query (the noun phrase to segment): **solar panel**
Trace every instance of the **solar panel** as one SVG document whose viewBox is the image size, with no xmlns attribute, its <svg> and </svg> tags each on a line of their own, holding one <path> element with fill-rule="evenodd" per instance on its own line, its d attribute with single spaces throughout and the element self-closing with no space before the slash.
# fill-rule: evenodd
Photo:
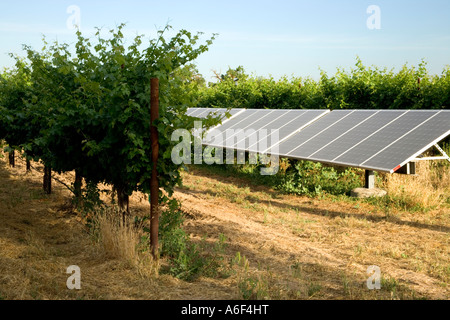
<svg viewBox="0 0 450 320">
<path fill-rule="evenodd" d="M 287 138 L 291 135 L 318 118 L 329 112 L 328 110 L 274 110 L 260 109 L 258 110 L 252 109 L 245 111 L 233 118 L 223 125 L 217 127 L 224 135 L 224 140 L 221 144 L 215 141 L 204 141 L 205 144 L 215 147 L 226 147 L 232 149 L 265 153 L 269 147 Z M 277 134 L 273 133 L 273 130 L 278 130 Z M 267 133 L 266 137 L 262 133 Z"/>
<path fill-rule="evenodd" d="M 242 128 L 243 124 L 244 126 L 258 110 L 254 109 L 250 110 L 244 110 L 243 112 L 239 113 L 232 117 L 225 123 L 216 127 L 216 129 L 221 130 L 219 131 L 224 132 L 228 129 L 231 129 L 237 127 L 238 127 Z M 206 140 L 203 142 L 208 143 Z"/>
<path fill-rule="evenodd" d="M 201 113 L 203 111 L 199 108 L 191 108 L 187 110 L 187 115 L 194 117 Z"/>
<path fill-rule="evenodd" d="M 375 112 L 363 111 L 354 111 L 348 112 L 336 111 L 336 113 L 341 113 L 343 114 L 339 120 L 335 122 L 317 135 L 311 138 L 300 145 L 291 151 L 290 151 L 288 155 L 292 155 L 304 158 L 309 158 L 319 151 L 328 144 L 333 142 L 331 141 L 336 138 L 355 127 L 355 124 L 362 122 L 366 118 Z"/>
<path fill-rule="evenodd" d="M 305 114 L 306 111 L 302 110 L 277 110 L 276 114 L 271 114 L 267 122 L 262 128 L 263 129 L 267 130 L 267 137 L 266 141 L 269 143 L 273 140 L 275 143 L 275 135 L 272 134 L 272 130 L 279 130 L 278 136 L 284 137 L 292 132 L 299 129 L 298 124 L 290 127 L 288 126 L 291 122 Z M 261 140 L 265 139 L 256 133 L 250 136 L 245 139 L 245 146 L 248 151 L 257 152 L 263 152 L 267 149 L 267 145 L 262 151 L 261 149 Z"/>
<path fill-rule="evenodd" d="M 214 110 L 216 109 L 211 110 L 205 109 L 199 109 L 199 111 L 195 116 L 199 118 L 206 118 L 209 114 L 214 113 L 220 113 L 220 110 Z"/>
<path fill-rule="evenodd" d="M 246 126 L 254 120 L 253 116 L 259 111 L 255 109 L 251 109 L 253 110 L 245 110 L 242 112 L 232 117 L 225 123 L 214 128 L 219 130 L 223 133 L 225 133 L 228 129 L 232 130 L 234 128 L 241 128 Z M 204 144 L 209 144 L 211 141 L 204 139 Z M 219 147 L 223 147 L 223 145 L 219 145 Z"/>
<path fill-rule="evenodd" d="M 188 108 L 186 112 L 186 115 L 191 116 L 199 109 L 197 108 Z"/>
<path fill-rule="evenodd" d="M 345 111 L 334 111 L 315 122 L 286 141 L 279 146 L 279 155 L 294 158 L 390 172 L 394 172 L 397 167 L 405 164 L 437 142 L 436 140 L 445 136 L 450 130 L 449 112 L 433 110 L 426 111 L 374 110 L 347 110 Z"/>
<path fill-rule="evenodd" d="M 201 118 L 205 118 L 210 114 L 215 114 L 215 115 L 223 117 L 227 111 L 227 109 L 225 108 L 188 108 L 186 114 L 189 116 Z M 239 108 L 234 108 L 236 109 L 232 109 L 228 110 L 228 114 L 229 113 L 231 117 L 243 111 L 245 109 Z"/>
<path fill-rule="evenodd" d="M 268 113 L 250 125 L 243 129 L 243 134 L 246 136 L 236 138 L 234 137 L 230 138 L 234 141 L 231 141 L 235 143 L 230 146 L 236 149 L 246 150 L 250 145 L 257 144 L 258 140 L 260 137 L 260 129 L 266 130 L 269 128 L 273 128 L 273 125 L 271 126 L 275 121 L 287 113 L 283 110 L 275 110 Z M 245 130 L 247 130 L 247 135 L 245 135 Z M 228 139 L 225 143 L 230 142 Z M 270 129 L 268 132 L 270 133 Z"/>
<path fill-rule="evenodd" d="M 282 142 L 278 147 L 278 155 L 288 156 L 291 151 L 293 151 L 319 134 L 352 112 L 350 111 L 344 111 L 340 112 L 332 112 L 327 114 L 311 124 L 311 125 L 305 128 L 288 139 Z M 272 147 L 269 151 L 269 153 L 274 153 L 275 151 Z"/>
<path fill-rule="evenodd" d="M 236 109 L 231 109 L 227 112 L 229 112 L 231 116 L 234 116 L 244 111 L 246 109 L 238 108 L 234 108 Z"/>
<path fill-rule="evenodd" d="M 270 128 L 267 128 L 269 136 L 267 140 L 270 144 L 264 149 L 261 148 L 261 138 L 257 144 L 249 145 L 248 151 L 266 153 L 270 149 L 276 149 L 281 142 L 287 140 L 291 136 L 326 114 L 329 113 L 329 110 L 290 110 L 270 124 Z M 272 134 L 272 130 L 278 130 L 277 138 Z"/>
<path fill-rule="evenodd" d="M 235 149 L 245 132 L 251 130 L 255 131 L 262 128 L 270 122 L 275 111 L 271 110 L 257 110 L 253 115 L 242 122 L 237 126 L 229 129 L 234 129 L 234 134 L 228 135 L 227 133 L 223 146 Z"/>
<path fill-rule="evenodd" d="M 333 160 L 337 163 L 350 164 L 357 166 L 361 166 L 379 152 L 403 135 L 407 133 L 426 120 L 431 116 L 436 114 L 436 111 L 405 111 L 405 112 L 386 125 L 381 127 L 378 131 L 368 137 L 361 137 L 360 143 L 351 150 Z M 395 166 L 391 168 L 387 165 L 383 165 L 382 171 L 391 171 Z M 382 111 L 386 113 L 390 111 Z"/>
<path fill-rule="evenodd" d="M 387 124 L 405 112 L 406 111 L 397 111 L 385 112 L 377 111 L 358 124 L 350 131 L 341 136 L 334 139 L 322 149 L 311 155 L 312 158 L 330 161 L 334 161 L 338 157 L 343 154 L 343 152 L 352 148 L 362 141 L 364 137 L 368 137 Z"/>
<path fill-rule="evenodd" d="M 442 111 L 437 113 L 431 114 L 429 118 L 410 131 L 398 137 L 398 139 L 384 148 L 374 156 L 362 164 L 363 165 L 376 168 L 381 167 L 393 168 L 394 169 L 398 166 L 402 166 L 419 155 L 450 134 L 450 111 Z"/>
</svg>

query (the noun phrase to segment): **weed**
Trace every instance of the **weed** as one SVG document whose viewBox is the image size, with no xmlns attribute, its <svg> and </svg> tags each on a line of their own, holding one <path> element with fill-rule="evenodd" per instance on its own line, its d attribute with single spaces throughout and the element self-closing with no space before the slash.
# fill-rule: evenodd
<svg viewBox="0 0 450 320">
<path fill-rule="evenodd" d="M 161 256 L 168 258 L 170 263 L 167 272 L 177 278 L 190 281 L 201 275 L 209 277 L 219 277 L 227 275 L 227 270 L 223 267 L 224 263 L 224 253 L 226 246 L 226 238 L 222 233 L 219 237 L 218 241 L 212 245 L 208 244 L 204 237 L 199 245 L 192 242 L 182 227 L 184 220 L 184 214 L 178 201 L 172 199 L 167 207 L 163 211 L 160 218 L 160 229 Z"/>
<path fill-rule="evenodd" d="M 351 286 L 351 285 L 350 281 L 346 275 L 343 275 L 342 282 L 345 295 L 350 296 L 352 295 Z"/>
<path fill-rule="evenodd" d="M 241 256 L 240 252 L 237 252 L 236 255 L 232 261 L 232 265 L 237 265 L 240 269 L 238 272 L 238 294 L 241 299 L 248 300 L 260 300 L 270 298 L 269 293 L 269 287 L 268 280 L 264 279 L 258 275 L 252 275 L 249 270 L 249 261 L 245 256 Z"/>
<path fill-rule="evenodd" d="M 303 274 L 303 267 L 301 263 L 299 262 L 294 262 L 290 267 L 292 274 L 295 278 L 301 278 Z"/>
<path fill-rule="evenodd" d="M 399 288 L 399 285 L 398 280 L 394 279 L 396 278 L 382 276 L 381 279 L 381 288 L 391 293 L 391 297 L 394 298 L 398 297 L 397 296 L 397 292 Z"/>
<path fill-rule="evenodd" d="M 360 244 L 359 244 L 355 247 L 354 251 L 356 256 L 357 255 L 358 256 L 362 254 L 363 250 L 363 246 Z"/>
<path fill-rule="evenodd" d="M 322 286 L 319 284 L 315 282 L 311 281 L 308 285 L 307 292 L 309 298 L 312 298 L 322 290 Z"/>
<path fill-rule="evenodd" d="M 220 174 L 227 175 L 231 174 L 249 178 L 254 185 L 265 185 L 279 190 L 286 193 L 301 194 L 320 197 L 328 193 L 336 195 L 349 192 L 353 189 L 362 185 L 362 175 L 359 169 L 343 169 L 326 166 L 320 163 L 315 163 L 308 161 L 302 161 L 289 159 L 280 159 L 280 166 L 281 170 L 275 175 L 263 176 L 260 173 L 260 165 L 246 164 L 231 166 L 215 165 L 217 166 L 202 166 L 208 170 Z"/>
</svg>

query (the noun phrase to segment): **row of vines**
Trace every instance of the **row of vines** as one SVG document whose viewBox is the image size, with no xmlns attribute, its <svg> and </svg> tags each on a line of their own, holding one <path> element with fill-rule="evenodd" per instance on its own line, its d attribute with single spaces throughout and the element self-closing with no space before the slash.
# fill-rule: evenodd
<svg viewBox="0 0 450 320">
<path fill-rule="evenodd" d="M 97 184 L 102 183 L 112 186 L 117 194 L 119 206 L 126 210 L 129 196 L 136 190 L 150 195 L 150 183 L 153 164 L 150 132 L 152 126 L 157 128 L 159 135 L 159 157 L 157 165 L 160 190 L 158 197 L 161 204 L 169 204 L 173 189 L 180 181 L 180 166 L 171 162 L 171 133 L 178 128 L 191 128 L 195 119 L 185 115 L 186 110 L 193 103 L 183 79 L 177 76 L 177 69 L 195 59 L 211 45 L 214 37 L 203 39 L 201 33 L 193 34 L 185 30 L 180 31 L 170 38 L 166 39 L 167 32 L 172 32 L 169 26 L 158 32 L 157 37 L 146 42 L 144 36 L 138 34 L 127 47 L 123 32 L 124 24 L 104 34 L 99 28 L 93 39 L 85 37 L 79 30 L 74 46 L 56 42 L 49 44 L 44 37 L 44 47 L 39 51 L 24 45 L 25 57 L 11 55 L 16 61 L 15 68 L 5 70 L 0 77 L 0 140 L 5 142 L 10 156 L 19 151 L 29 160 L 40 161 L 45 167 L 44 188 L 51 186 L 51 172 L 76 172 L 76 179 L 69 188 L 80 200 L 86 192 L 98 195 Z M 150 109 L 150 83 L 153 78 L 159 79 L 159 118 L 151 124 Z"/>
</svg>

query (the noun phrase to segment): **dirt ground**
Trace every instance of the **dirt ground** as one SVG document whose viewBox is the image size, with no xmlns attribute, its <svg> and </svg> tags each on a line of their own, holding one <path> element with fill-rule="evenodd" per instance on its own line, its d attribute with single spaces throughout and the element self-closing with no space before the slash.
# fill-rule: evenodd
<svg viewBox="0 0 450 320">
<path fill-rule="evenodd" d="M 184 186 L 177 189 L 175 195 L 182 203 L 187 219 L 184 227 L 194 243 L 204 239 L 213 243 L 222 235 L 226 238 L 225 263 L 230 263 L 238 254 L 248 260 L 248 267 L 218 278 L 199 277 L 190 283 L 162 273 L 157 277 L 144 277 L 126 262 L 107 256 L 92 237 L 80 216 L 73 212 L 69 204 L 70 194 L 61 184 L 54 182 L 54 193 L 49 196 L 42 193 L 42 167 L 34 163 L 34 170 L 27 174 L 22 160 L 18 159 L 16 168 L 9 168 L 5 158 L 0 159 L 0 299 L 150 299 L 183 300 L 241 299 L 243 295 L 241 283 L 254 283 L 255 298 L 268 299 L 450 299 L 450 257 L 450 214 L 447 207 L 424 213 L 395 211 L 378 208 L 363 201 L 339 199 L 330 197 L 321 199 L 280 194 L 266 187 L 255 186 L 241 179 L 213 174 L 198 167 L 184 173 Z M 82 286 L 81 290 L 69 290 L 65 284 L 69 275 L 65 272 L 70 265 L 80 266 Z M 142 215 L 149 211 L 149 205 L 142 195 L 132 195 L 130 206 L 133 213 Z M 367 288 L 369 266 L 377 266 L 380 273 L 381 290 Z M 74 178 L 72 174 L 56 177 L 68 183 Z"/>
</svg>

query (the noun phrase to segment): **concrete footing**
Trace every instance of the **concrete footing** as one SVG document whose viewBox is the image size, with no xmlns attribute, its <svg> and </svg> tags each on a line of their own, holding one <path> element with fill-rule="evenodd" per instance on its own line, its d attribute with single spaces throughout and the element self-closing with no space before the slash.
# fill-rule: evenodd
<svg viewBox="0 0 450 320">
<path fill-rule="evenodd" d="M 357 188 L 351 191 L 351 195 L 352 197 L 361 198 L 380 197 L 382 197 L 386 195 L 387 193 L 386 191 L 378 188 L 369 188 L 371 189 L 365 188 Z"/>
</svg>

